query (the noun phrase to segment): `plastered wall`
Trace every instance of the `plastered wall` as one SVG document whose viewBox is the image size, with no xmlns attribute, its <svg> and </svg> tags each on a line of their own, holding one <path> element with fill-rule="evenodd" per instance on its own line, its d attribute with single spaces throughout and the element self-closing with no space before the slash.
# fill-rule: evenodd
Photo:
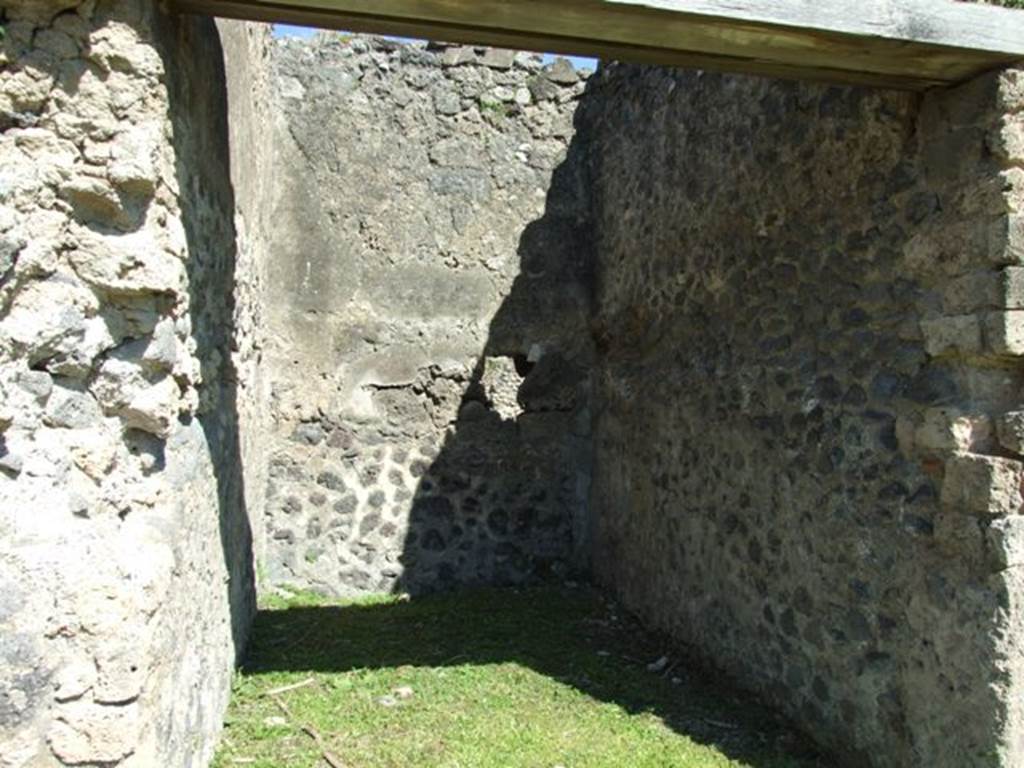
<svg viewBox="0 0 1024 768">
<path fill-rule="evenodd" d="M 419 592 L 471 584 L 511 584 L 568 572 L 585 559 L 586 495 L 589 489 L 590 250 L 582 151 L 572 149 L 573 116 L 586 82 L 566 61 L 545 67 L 538 56 L 507 51 L 416 44 L 324 33 L 317 40 L 276 40 L 269 53 L 276 106 L 265 121 L 272 125 L 274 183 L 269 246 L 265 368 L 270 390 L 269 475 L 265 512 L 267 584 L 343 595 L 385 591 Z"/>
</svg>

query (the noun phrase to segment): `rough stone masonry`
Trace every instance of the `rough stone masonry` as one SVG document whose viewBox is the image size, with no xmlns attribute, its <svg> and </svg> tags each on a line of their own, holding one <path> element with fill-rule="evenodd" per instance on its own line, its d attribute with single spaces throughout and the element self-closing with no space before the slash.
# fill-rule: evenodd
<svg viewBox="0 0 1024 768">
<path fill-rule="evenodd" d="M 243 375 L 259 345 L 246 318 L 256 287 L 236 250 L 223 66 L 218 40 L 211 23 L 163 17 L 149 2 L 1 3 L 4 35 L 0 47 L 0 596 L 0 765 L 184 766 L 205 764 L 212 756 L 236 659 L 254 609 L 252 546 L 242 467 L 261 463 L 246 453 L 240 430 L 258 437 L 256 395 Z"/>
<path fill-rule="evenodd" d="M 1013 70 L 926 97 L 610 64 L 591 77 L 514 52 L 325 35 L 311 42 L 273 41 L 265 27 L 163 16 L 145 0 L 18 0 L 0 8 L 0 766 L 199 766 L 208 763 L 254 607 L 256 583 L 340 594 L 519 582 L 586 568 L 649 622 L 668 631 L 793 716 L 850 766 L 1016 766 L 1024 762 L 1021 495 L 1024 449 L 1020 357 L 1024 352 L 1023 75 Z"/>
<path fill-rule="evenodd" d="M 853 766 L 1022 765 L 1021 480 L 1022 227 L 1020 217 L 1024 74 L 1013 70 L 926 97 L 613 66 L 595 81 L 594 214 L 598 268 L 594 323 L 601 356 L 595 374 L 594 573 L 650 622 L 690 643 L 787 710 Z"/>
</svg>

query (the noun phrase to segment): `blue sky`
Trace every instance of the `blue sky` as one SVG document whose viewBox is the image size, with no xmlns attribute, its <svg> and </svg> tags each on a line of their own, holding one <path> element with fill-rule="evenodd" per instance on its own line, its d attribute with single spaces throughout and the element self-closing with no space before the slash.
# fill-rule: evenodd
<svg viewBox="0 0 1024 768">
<path fill-rule="evenodd" d="M 284 25 L 275 25 L 275 35 L 282 36 L 286 36 L 309 37 L 316 33 L 317 29 Z M 576 68 L 596 69 L 596 60 L 582 57 L 567 57 L 573 63 Z M 545 61 L 553 60 L 556 57 L 550 54 L 544 54 Z"/>
</svg>

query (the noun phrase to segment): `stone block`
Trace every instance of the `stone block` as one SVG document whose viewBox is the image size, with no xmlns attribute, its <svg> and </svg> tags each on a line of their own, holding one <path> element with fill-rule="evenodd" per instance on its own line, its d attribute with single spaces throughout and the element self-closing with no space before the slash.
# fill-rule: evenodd
<svg viewBox="0 0 1024 768">
<path fill-rule="evenodd" d="M 998 175 L 999 179 L 998 188 L 1003 191 L 1002 200 L 1003 208 L 997 212 L 1005 219 L 1006 239 L 1007 243 L 1015 237 L 1013 230 L 1015 218 L 1024 212 L 1024 168 L 1014 166 L 1003 170 Z M 1006 263 L 1007 252 L 1003 251 L 999 254 L 1002 259 L 999 263 Z M 1009 218 L 1004 217 L 1008 210 L 1010 214 Z"/>
<path fill-rule="evenodd" d="M 993 265 L 1016 265 L 1024 263 L 1024 217 L 1018 213 L 1001 213 L 991 220 L 988 226 L 986 238 L 987 262 Z M 1014 205 L 1014 196 L 1007 201 Z M 1013 177 L 1005 179 L 1009 182 L 1013 181 Z M 1019 190 L 1013 194 L 1019 194 Z"/>
<path fill-rule="evenodd" d="M 996 422 L 996 427 L 999 444 L 1004 448 L 1014 453 L 1024 455 L 1024 411 L 1014 411 L 1003 414 Z"/>
<path fill-rule="evenodd" d="M 1004 261 L 1014 263 L 1024 263 L 1024 216 L 1018 215 L 1008 215 L 1004 221 L 1004 229 L 1005 235 L 1002 242 L 1003 248 L 1002 252 Z"/>
<path fill-rule="evenodd" d="M 1013 515 L 994 520 L 984 531 L 986 551 L 990 567 L 999 570 L 1024 564 L 1024 516 L 1018 515 Z"/>
<path fill-rule="evenodd" d="M 1024 311 L 1010 310 L 985 313 L 983 323 L 983 332 L 986 350 L 997 355 L 1006 356 L 1017 356 L 1024 355 Z"/>
<path fill-rule="evenodd" d="M 442 115 L 449 116 L 453 116 L 459 113 L 462 109 L 461 100 L 458 95 L 449 91 L 439 91 L 434 94 L 434 105 L 437 112 Z"/>
<path fill-rule="evenodd" d="M 998 273 L 990 270 L 984 270 L 952 278 L 943 290 L 943 311 L 949 314 L 965 314 L 981 308 L 999 308 L 999 286 Z"/>
<path fill-rule="evenodd" d="M 103 416 L 99 404 L 91 394 L 64 387 L 56 387 L 48 402 L 45 419 L 46 423 L 50 426 L 61 428 L 79 429 L 92 426 L 101 421 Z"/>
<path fill-rule="evenodd" d="M 1024 465 L 1014 460 L 969 453 L 958 453 L 945 462 L 945 475 L 941 492 L 941 504 L 948 509 L 971 514 L 1004 516 L 1019 513 L 1021 505 L 1021 484 Z"/>
<path fill-rule="evenodd" d="M 999 298 L 1001 302 L 1000 307 L 1008 309 L 1024 309 L 1024 267 L 1008 266 L 999 273 Z"/>
<path fill-rule="evenodd" d="M 21 473 L 24 467 L 24 458 L 19 454 L 9 451 L 4 442 L 0 439 L 0 470 L 7 472 L 13 475 L 17 475 Z"/>
<path fill-rule="evenodd" d="M 162 438 L 168 437 L 174 424 L 178 409 L 178 398 L 179 390 L 172 377 L 166 377 L 158 383 L 138 393 L 119 414 L 127 427 L 141 430 Z"/>
<path fill-rule="evenodd" d="M 476 55 L 473 47 L 463 46 L 446 49 L 439 57 L 442 67 L 451 67 L 474 63 L 476 60 Z"/>
<path fill-rule="evenodd" d="M 38 403 L 45 403 L 52 392 L 53 388 L 53 380 L 51 375 L 45 371 L 23 370 L 17 374 L 16 381 L 20 388 L 31 395 Z"/>
<path fill-rule="evenodd" d="M 30 365 L 44 361 L 61 360 L 75 356 L 80 352 L 87 333 L 87 318 L 98 306 L 94 296 L 80 285 L 66 280 L 32 282 L 17 295 L 4 321 L 6 332 Z"/>
<path fill-rule="evenodd" d="M 160 140 L 158 124 L 146 123 L 119 134 L 111 145 L 111 162 L 108 169 L 110 179 L 116 187 L 128 193 L 146 196 L 152 195 L 155 190 L 158 178 L 155 159 Z"/>
<path fill-rule="evenodd" d="M 981 348 L 981 330 L 978 318 L 974 315 L 960 315 L 935 318 L 921 321 L 921 328 L 925 341 L 925 348 L 929 355 L 936 356 L 957 352 L 964 354 L 977 353 Z"/>
<path fill-rule="evenodd" d="M 178 360 L 178 348 L 174 322 L 169 318 L 165 318 L 157 324 L 152 337 L 145 349 L 142 358 L 145 363 L 160 371 L 172 371 Z"/>
<path fill-rule="evenodd" d="M 951 408 L 931 408 L 926 411 L 922 422 L 915 431 L 914 444 L 917 451 L 932 452 L 968 452 L 974 446 L 987 440 L 991 433 L 991 423 L 987 416 L 969 416 Z"/>
<path fill-rule="evenodd" d="M 1002 120 L 1000 125 L 992 129 L 988 142 L 989 147 L 995 157 L 1007 164 L 1024 159 L 1024 115 L 1016 114 L 1009 114 Z"/>
<path fill-rule="evenodd" d="M 519 68 L 531 72 L 536 72 L 541 70 L 543 66 L 543 58 L 538 54 L 530 52 L 517 52 L 514 57 L 515 65 Z"/>
<path fill-rule="evenodd" d="M 948 284 L 943 292 L 943 308 L 946 313 L 952 315 L 962 315 L 982 309 L 1024 309 L 1024 268 L 1011 266 L 998 271 L 986 270 L 971 273 L 954 278 Z"/>
<path fill-rule="evenodd" d="M 68 451 L 75 466 L 98 483 L 102 481 L 114 467 L 117 457 L 117 445 L 110 440 L 107 432 L 102 429 L 93 428 L 76 430 L 73 439 L 69 442 Z"/>
<path fill-rule="evenodd" d="M 69 252 L 68 258 L 80 277 L 94 287 L 122 293 L 166 293 L 181 290 L 187 281 L 183 263 L 163 247 L 150 229 L 144 229 L 137 232 L 121 235 L 103 235 L 86 231 L 80 231 L 78 248 Z"/>
<path fill-rule="evenodd" d="M 17 257 L 20 252 L 28 243 L 22 238 L 16 237 L 7 234 L 0 237 L 0 281 L 17 262 Z"/>
<path fill-rule="evenodd" d="M 87 222 L 114 223 L 120 226 L 128 225 L 129 217 L 116 191 L 106 179 L 84 174 L 80 174 L 61 184 L 58 190 L 60 197 L 71 205 L 79 219 Z"/>
<path fill-rule="evenodd" d="M 482 65 L 495 69 L 504 70 L 508 70 L 512 68 L 515 62 L 516 51 L 495 48 L 491 48 L 486 51 L 480 61 Z"/>
<path fill-rule="evenodd" d="M 137 743 L 139 727 L 138 708 L 133 704 L 125 706 L 104 706 L 85 701 L 75 701 L 61 706 L 49 734 L 49 741 L 55 755 L 68 765 L 116 763 L 133 752 Z"/>
<path fill-rule="evenodd" d="M 496 86 L 489 94 L 492 98 L 494 100 L 499 103 L 506 103 L 514 101 L 515 97 L 515 91 L 512 89 L 505 86 Z"/>
<path fill-rule="evenodd" d="M 94 687 L 94 701 L 105 704 L 123 704 L 135 700 L 140 694 L 147 670 L 142 662 L 138 647 L 128 642 L 119 643 L 109 642 L 101 648 L 96 658 L 97 676 Z"/>
<path fill-rule="evenodd" d="M 540 102 L 553 99 L 557 97 L 560 90 L 558 86 L 545 76 L 538 75 L 530 80 L 528 84 L 529 90 L 534 101 Z"/>
<path fill-rule="evenodd" d="M 69 663 L 58 671 L 54 681 L 55 688 L 54 697 L 58 702 L 66 702 L 80 698 L 95 684 L 96 674 L 96 666 L 92 660 L 81 659 Z"/>
<path fill-rule="evenodd" d="M 1011 68 L 1001 71 L 998 78 L 999 104 L 1000 108 L 1007 112 L 1014 112 L 1024 108 L 1024 70 Z"/>
<path fill-rule="evenodd" d="M 560 57 L 545 68 L 545 74 L 550 81 L 561 85 L 575 85 L 579 80 L 579 75 L 570 60 Z"/>
</svg>

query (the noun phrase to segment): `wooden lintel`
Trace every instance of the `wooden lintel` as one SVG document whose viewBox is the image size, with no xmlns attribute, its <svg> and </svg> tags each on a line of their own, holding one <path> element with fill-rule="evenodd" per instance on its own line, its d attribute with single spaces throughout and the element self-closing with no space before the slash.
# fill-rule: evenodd
<svg viewBox="0 0 1024 768">
<path fill-rule="evenodd" d="M 963 82 L 981 73 L 1024 60 L 1024 12 L 943 0 L 630 0 L 169 0 L 172 7 L 182 12 L 530 50 L 794 78 L 918 90 Z"/>
</svg>

